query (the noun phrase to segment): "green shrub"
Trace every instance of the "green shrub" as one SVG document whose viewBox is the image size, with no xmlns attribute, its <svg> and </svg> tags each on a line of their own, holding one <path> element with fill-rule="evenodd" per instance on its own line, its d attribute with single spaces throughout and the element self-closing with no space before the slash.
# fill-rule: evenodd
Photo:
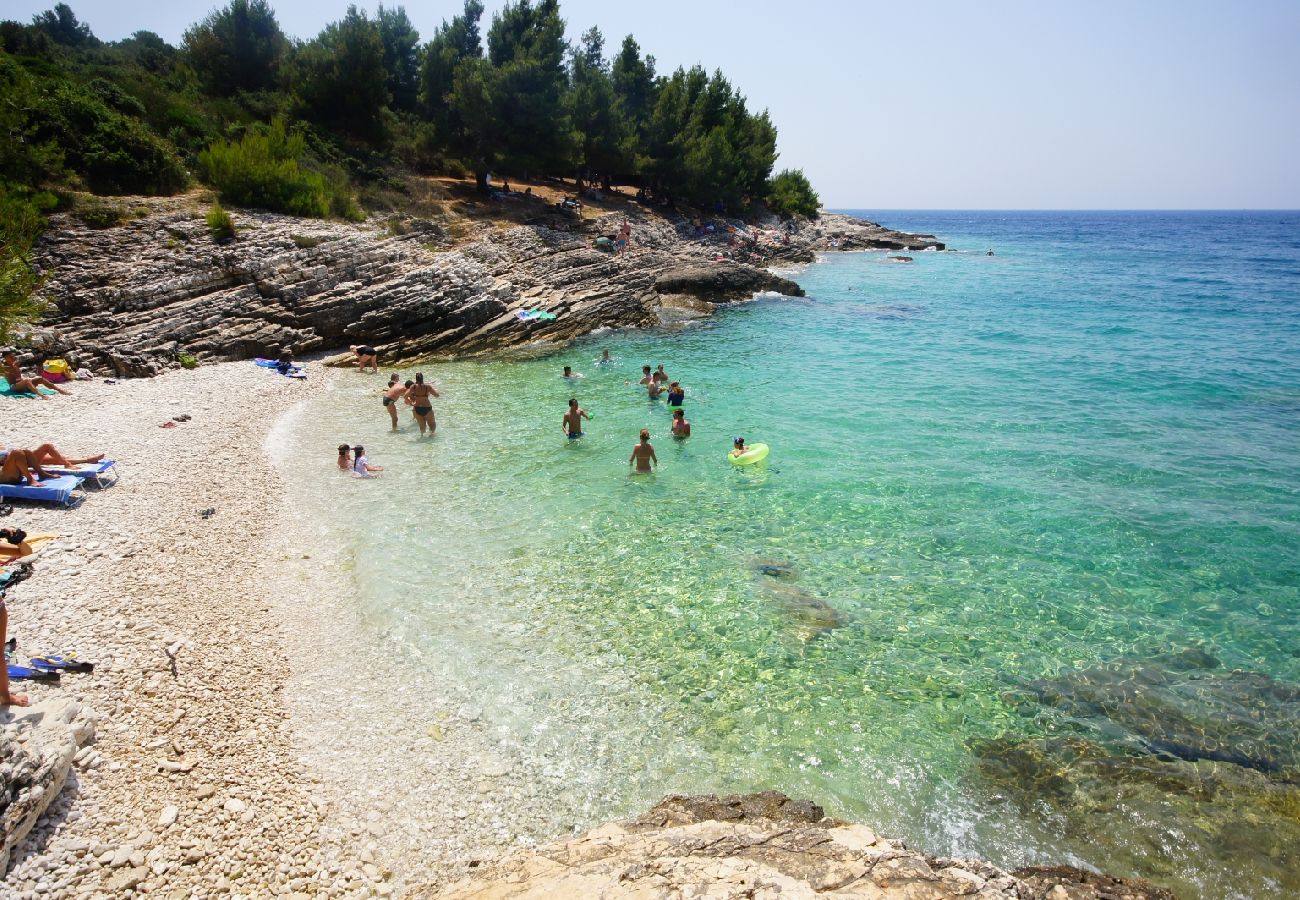
<svg viewBox="0 0 1300 900">
<path fill-rule="evenodd" d="M 771 180 L 768 195 L 768 204 L 771 210 L 784 218 L 801 215 L 816 219 L 820 206 L 820 199 L 808 180 L 801 170 L 786 169 Z"/>
<path fill-rule="evenodd" d="M 127 211 L 122 205 L 104 203 L 96 201 L 81 202 L 74 211 L 74 215 L 88 227 L 95 229 L 105 229 L 119 225 L 126 221 Z"/>
<path fill-rule="evenodd" d="M 224 199 L 232 203 L 302 216 L 325 218 L 332 215 L 348 218 L 359 217 L 344 172 L 329 166 L 322 173 L 305 167 L 305 142 L 301 133 L 287 131 L 282 120 L 275 120 L 269 128 L 248 132 L 238 141 L 218 140 L 199 155 L 198 162 L 205 177 Z"/>
<path fill-rule="evenodd" d="M 182 352 L 178 354 L 178 362 L 181 367 L 188 370 L 197 368 L 199 364 L 198 358 L 190 354 Z"/>
<path fill-rule="evenodd" d="M 0 343 L 8 343 L 13 337 L 14 326 L 37 320 L 45 309 L 45 304 L 33 295 L 43 280 L 29 261 L 31 246 L 44 227 L 43 212 L 54 205 L 55 199 L 49 194 L 32 194 L 8 188 L 0 181 Z"/>
<path fill-rule="evenodd" d="M 298 249 L 310 249 L 318 246 L 330 239 L 329 238 L 316 236 L 293 234 L 290 238 Z"/>
<path fill-rule="evenodd" d="M 234 223 L 231 217 L 221 206 L 218 202 L 214 202 L 206 215 L 206 220 L 212 237 L 219 242 L 231 240 L 235 237 L 235 230 Z"/>
</svg>

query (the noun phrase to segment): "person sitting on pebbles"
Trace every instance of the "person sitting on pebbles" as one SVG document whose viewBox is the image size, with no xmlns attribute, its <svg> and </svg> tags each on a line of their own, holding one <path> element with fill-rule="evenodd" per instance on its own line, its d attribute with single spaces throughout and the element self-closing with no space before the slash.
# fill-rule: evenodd
<svg viewBox="0 0 1300 900">
<path fill-rule="evenodd" d="M 18 393 L 31 393 L 42 399 L 50 399 L 39 389 L 43 387 L 49 388 L 63 395 L 70 395 L 70 392 L 56 384 L 40 376 L 24 377 L 16 354 L 11 350 L 6 350 L 3 355 L 3 362 L 4 376 L 11 390 Z"/>
</svg>

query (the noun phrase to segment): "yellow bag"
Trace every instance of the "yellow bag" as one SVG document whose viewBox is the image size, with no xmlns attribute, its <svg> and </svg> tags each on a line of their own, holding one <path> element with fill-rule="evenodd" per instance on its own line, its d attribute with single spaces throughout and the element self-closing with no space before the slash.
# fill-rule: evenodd
<svg viewBox="0 0 1300 900">
<path fill-rule="evenodd" d="M 50 359 L 45 361 L 43 368 L 43 376 L 48 380 L 56 383 L 70 380 L 74 377 L 72 368 L 64 359 Z"/>
</svg>

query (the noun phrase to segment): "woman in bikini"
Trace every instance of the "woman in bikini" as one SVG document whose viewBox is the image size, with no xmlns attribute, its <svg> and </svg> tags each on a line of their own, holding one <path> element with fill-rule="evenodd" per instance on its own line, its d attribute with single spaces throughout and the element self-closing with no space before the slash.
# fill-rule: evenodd
<svg viewBox="0 0 1300 900">
<path fill-rule="evenodd" d="M 412 404 L 412 411 L 420 429 L 421 437 L 427 432 L 432 436 L 436 428 L 436 423 L 433 413 L 430 398 L 440 396 L 439 392 L 430 385 L 424 383 L 424 377 L 422 373 L 417 373 L 415 377 L 415 384 L 411 386 L 407 392 L 407 396 Z"/>
</svg>

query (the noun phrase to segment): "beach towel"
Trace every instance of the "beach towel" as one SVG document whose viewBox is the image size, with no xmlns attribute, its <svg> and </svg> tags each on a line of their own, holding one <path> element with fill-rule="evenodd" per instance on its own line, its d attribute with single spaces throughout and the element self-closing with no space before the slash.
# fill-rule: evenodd
<svg viewBox="0 0 1300 900">
<path fill-rule="evenodd" d="M 6 563 L 14 559 L 22 558 L 38 551 L 43 548 L 45 544 L 60 537 L 55 533 L 41 533 L 39 534 L 29 534 L 22 543 L 16 546 L 5 543 L 0 543 L 0 562 Z"/>
<path fill-rule="evenodd" d="M 69 467 L 47 466 L 42 467 L 45 471 L 58 476 L 69 475 L 79 477 L 91 482 L 98 488 L 110 486 L 116 482 L 118 477 L 115 468 L 115 460 L 105 460 L 95 463 L 87 463 Z"/>
<path fill-rule="evenodd" d="M 44 480 L 38 485 L 0 485 L 0 498 L 10 498 L 44 502 L 53 502 L 68 506 L 74 504 L 74 492 L 81 487 L 83 479 L 77 476 L 66 475 Z"/>
<path fill-rule="evenodd" d="M 4 396 L 33 399 L 37 399 L 35 395 L 27 391 L 16 391 L 11 388 L 9 383 L 5 377 L 0 376 L 0 396 Z M 56 392 L 51 389 L 41 387 L 37 387 L 41 393 L 53 396 Z"/>
</svg>

